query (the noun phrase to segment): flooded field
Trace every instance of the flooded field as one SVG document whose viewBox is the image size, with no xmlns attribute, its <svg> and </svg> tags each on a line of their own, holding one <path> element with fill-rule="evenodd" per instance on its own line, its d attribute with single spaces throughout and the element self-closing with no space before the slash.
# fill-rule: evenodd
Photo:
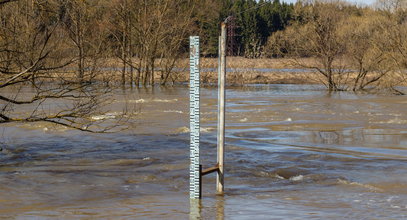
<svg viewBox="0 0 407 220">
<path fill-rule="evenodd" d="M 132 120 L 137 124 L 136 128 L 117 133 L 103 134 L 90 134 L 41 123 L 31 124 L 9 124 L 0 126 L 0 144 L 3 149 L 0 153 L 0 218 L 11 219 L 185 219 L 199 217 L 203 219 L 407 219 L 407 100 L 406 96 L 358 95 L 344 92 L 329 94 L 321 87 L 302 85 L 269 85 L 227 89 L 225 178 L 225 196 L 215 196 L 215 174 L 205 176 L 202 203 L 190 214 L 189 187 L 189 87 L 158 88 L 154 90 L 116 91 L 118 98 L 108 115 L 94 117 L 113 117 L 124 102 L 136 104 L 138 113 Z M 216 134 L 217 90 L 212 88 L 201 89 L 202 96 L 201 117 L 201 157 L 204 168 L 213 165 L 216 159 Z"/>
</svg>

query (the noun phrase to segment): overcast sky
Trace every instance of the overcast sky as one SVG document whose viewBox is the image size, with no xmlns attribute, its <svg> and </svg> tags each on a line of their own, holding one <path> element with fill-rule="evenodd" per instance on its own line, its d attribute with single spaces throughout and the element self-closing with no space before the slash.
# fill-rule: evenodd
<svg viewBox="0 0 407 220">
<path fill-rule="evenodd" d="M 345 0 L 352 3 L 362 4 L 366 4 L 367 5 L 371 4 L 375 2 L 375 0 Z M 283 0 L 283 1 L 292 3 L 297 1 L 295 0 Z"/>
</svg>

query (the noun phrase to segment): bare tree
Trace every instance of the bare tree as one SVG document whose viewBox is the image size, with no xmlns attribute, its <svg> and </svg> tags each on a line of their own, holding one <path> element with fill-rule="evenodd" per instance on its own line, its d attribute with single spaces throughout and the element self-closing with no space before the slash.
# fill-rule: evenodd
<svg viewBox="0 0 407 220">
<path fill-rule="evenodd" d="M 339 36 L 338 30 L 342 22 L 346 15 L 340 4 L 326 3 L 315 2 L 314 4 L 296 7 L 302 7 L 298 11 L 302 18 L 299 22 L 294 24 L 285 31 L 286 36 L 275 35 L 268 41 L 274 44 L 279 43 L 285 44 L 287 51 L 281 51 L 293 58 L 294 64 L 306 68 L 314 69 L 326 79 L 322 81 L 327 87 L 329 91 L 340 90 L 344 88 L 339 87 L 345 75 L 344 67 L 338 64 L 345 49 L 343 40 Z M 315 57 L 316 63 L 303 62 L 301 58 L 305 56 L 310 56 Z M 274 38 L 279 36 L 279 39 Z"/>
<path fill-rule="evenodd" d="M 401 77 L 396 77 L 395 68 L 403 59 L 405 37 L 401 18 L 394 19 L 395 13 L 384 15 L 369 9 L 356 9 L 337 1 L 323 3 L 318 1 L 302 5 L 296 4 L 298 20 L 285 30 L 277 33 L 270 37 L 266 49 L 270 56 L 288 56 L 292 58 L 294 65 L 314 70 L 322 76 L 322 83 L 326 85 L 329 91 L 342 90 L 350 90 L 357 91 L 376 88 L 394 89 L 394 83 L 388 83 L 398 78 L 401 83 Z M 314 62 L 303 59 L 305 57 L 312 57 Z"/>
<path fill-rule="evenodd" d="M 64 1 L 58 0 L 58 4 L 59 10 L 58 14 L 69 39 L 72 45 L 65 45 L 70 50 L 74 49 L 70 54 L 74 55 L 77 63 L 77 76 L 78 82 L 91 82 L 96 75 L 98 69 L 99 59 L 104 57 L 104 51 L 107 50 L 107 26 L 105 23 L 106 19 L 105 17 L 109 14 L 107 9 L 100 4 L 100 1 L 84 1 L 80 0 L 68 1 Z"/>
<path fill-rule="evenodd" d="M 50 2 L 36 2 L 31 9 L 35 12 L 27 15 L 27 2 L 22 0 L 0 5 L 0 31 L 1 35 L 0 44 L 0 124 L 19 122 L 47 122 L 81 130 L 98 132 L 105 131 L 111 127 L 101 126 L 104 120 L 95 120 L 92 116 L 96 114 L 103 114 L 102 106 L 109 101 L 108 89 L 89 84 L 82 84 L 70 83 L 71 74 L 65 68 L 75 60 L 65 57 L 63 41 L 60 37 L 63 32 L 60 17 L 55 7 Z M 31 79 L 35 76 L 35 80 Z"/>
<path fill-rule="evenodd" d="M 1 0 L 0 3 L 0 5 L 5 4 L 10 2 L 19 1 L 17 0 Z"/>
<path fill-rule="evenodd" d="M 113 33 L 121 49 L 121 53 L 120 58 L 123 62 L 122 78 L 125 77 L 125 66 L 128 65 L 132 71 L 134 68 L 137 72 L 134 81 L 137 86 L 142 85 L 146 86 L 155 84 L 157 69 L 160 73 L 160 84 L 165 84 L 173 71 L 177 60 L 186 52 L 182 49 L 185 47 L 189 33 L 193 30 L 194 20 L 193 16 L 195 11 L 195 2 L 188 0 L 177 1 L 173 0 L 167 0 L 161 1 L 155 0 L 151 1 L 142 0 L 138 1 L 130 1 L 126 3 L 120 0 L 117 5 L 118 17 L 113 23 L 118 24 L 116 29 Z M 132 79 L 133 74 L 129 73 Z M 123 7 L 125 3 L 127 7 Z"/>
<path fill-rule="evenodd" d="M 385 79 L 385 77 L 392 73 L 394 69 L 390 59 L 391 46 L 385 36 L 392 24 L 387 18 L 379 15 L 371 14 L 363 16 L 354 16 L 349 18 L 341 28 L 342 39 L 352 39 L 347 41 L 346 42 L 346 51 L 345 55 L 347 62 L 349 76 L 351 74 L 349 86 L 353 91 L 362 90 L 366 89 L 368 86 L 373 87 L 377 87 L 381 80 Z"/>
<path fill-rule="evenodd" d="M 112 47 L 116 57 L 120 59 L 122 64 L 121 77 L 121 84 L 125 86 L 128 67 L 131 69 L 130 74 L 130 78 L 129 82 L 132 86 L 133 82 L 133 69 L 131 65 L 131 60 L 133 55 L 132 50 L 132 26 L 130 25 L 134 17 L 132 11 L 134 8 L 134 4 L 132 4 L 127 0 L 118 0 L 113 2 L 112 7 L 114 10 L 113 16 L 110 19 L 111 26 L 110 31 L 115 40 L 110 43 Z"/>
</svg>

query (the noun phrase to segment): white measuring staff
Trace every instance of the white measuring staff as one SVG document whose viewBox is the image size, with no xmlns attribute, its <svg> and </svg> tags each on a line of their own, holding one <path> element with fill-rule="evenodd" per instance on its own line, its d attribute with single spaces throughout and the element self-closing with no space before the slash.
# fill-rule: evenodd
<svg viewBox="0 0 407 220">
<path fill-rule="evenodd" d="M 199 159 L 200 151 L 199 147 L 200 141 L 200 80 L 199 59 L 200 55 L 199 48 L 199 36 L 191 36 L 190 39 L 190 199 L 199 199 L 201 196 L 200 177 L 200 157 Z"/>
</svg>

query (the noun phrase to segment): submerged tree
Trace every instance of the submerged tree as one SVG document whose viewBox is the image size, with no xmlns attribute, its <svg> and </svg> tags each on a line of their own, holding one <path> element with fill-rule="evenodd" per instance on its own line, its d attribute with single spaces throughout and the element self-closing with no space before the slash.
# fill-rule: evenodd
<svg viewBox="0 0 407 220">
<path fill-rule="evenodd" d="M 268 45 L 266 49 L 270 56 L 283 56 L 291 58 L 294 65 L 315 70 L 322 78 L 322 82 L 330 91 L 349 90 L 357 91 L 380 88 L 384 88 L 394 90 L 395 83 L 388 83 L 396 78 L 395 66 L 394 62 L 402 60 L 400 50 L 404 47 L 400 43 L 404 41 L 402 35 L 398 34 L 403 28 L 389 17 L 376 12 L 370 9 L 357 8 L 344 2 L 337 1 L 327 3 L 319 1 L 296 5 L 295 22 L 284 31 L 278 32 L 269 38 Z"/>
<path fill-rule="evenodd" d="M 125 68 L 127 64 L 131 69 L 137 70 L 134 79 L 135 86 L 143 85 L 144 86 L 156 84 L 157 72 L 157 68 L 160 73 L 158 82 L 162 85 L 166 84 L 172 73 L 176 63 L 185 53 L 185 46 L 188 40 L 188 36 L 192 33 L 195 20 L 193 16 L 196 9 L 194 1 L 187 0 L 179 1 L 172 0 L 158 1 L 143 1 L 119 1 L 116 6 L 119 13 L 116 14 L 117 18 L 113 19 L 112 24 L 118 24 L 112 31 L 113 35 L 116 40 L 113 44 L 116 48 L 120 48 L 120 58 L 123 62 L 122 82 L 125 82 Z M 131 74 L 131 82 L 133 79 L 133 74 Z M 126 3 L 126 8 L 123 7 Z"/>
<path fill-rule="evenodd" d="M 317 3 L 313 5 L 298 6 L 302 17 L 284 32 L 285 38 L 278 34 L 269 39 L 270 43 L 274 44 L 273 47 L 279 47 L 275 44 L 286 44 L 284 52 L 290 57 L 294 58 L 295 64 L 305 68 L 310 68 L 315 70 L 323 76 L 325 80 L 323 82 L 327 87 L 331 91 L 340 89 L 340 83 L 344 73 L 343 68 L 334 65 L 341 57 L 345 49 L 343 39 L 340 38 L 338 31 L 342 21 L 347 16 L 343 10 L 335 4 L 327 4 Z M 300 58 L 306 56 L 315 57 L 316 63 L 303 62 Z"/>
<path fill-rule="evenodd" d="M 390 21 L 384 17 L 379 15 L 370 14 L 366 16 L 352 17 L 346 20 L 345 24 L 341 28 L 342 39 L 350 39 L 345 41 L 346 50 L 344 55 L 347 66 L 349 78 L 347 84 L 348 88 L 354 91 L 365 90 L 369 88 L 377 88 L 382 85 L 378 85 L 383 81 L 388 81 L 395 69 L 391 61 L 391 46 L 385 36 L 389 33 L 392 25 Z"/>
<path fill-rule="evenodd" d="M 68 50 L 69 55 L 75 57 L 75 61 L 77 65 L 77 78 L 78 82 L 91 82 L 96 75 L 98 68 L 99 60 L 104 57 L 108 45 L 107 42 L 107 32 L 106 18 L 109 14 L 105 7 L 100 7 L 101 1 L 84 1 L 80 0 L 64 1 L 58 0 L 57 3 L 59 20 L 63 29 L 66 34 L 61 33 L 62 37 L 66 40 L 64 47 Z"/>
</svg>

